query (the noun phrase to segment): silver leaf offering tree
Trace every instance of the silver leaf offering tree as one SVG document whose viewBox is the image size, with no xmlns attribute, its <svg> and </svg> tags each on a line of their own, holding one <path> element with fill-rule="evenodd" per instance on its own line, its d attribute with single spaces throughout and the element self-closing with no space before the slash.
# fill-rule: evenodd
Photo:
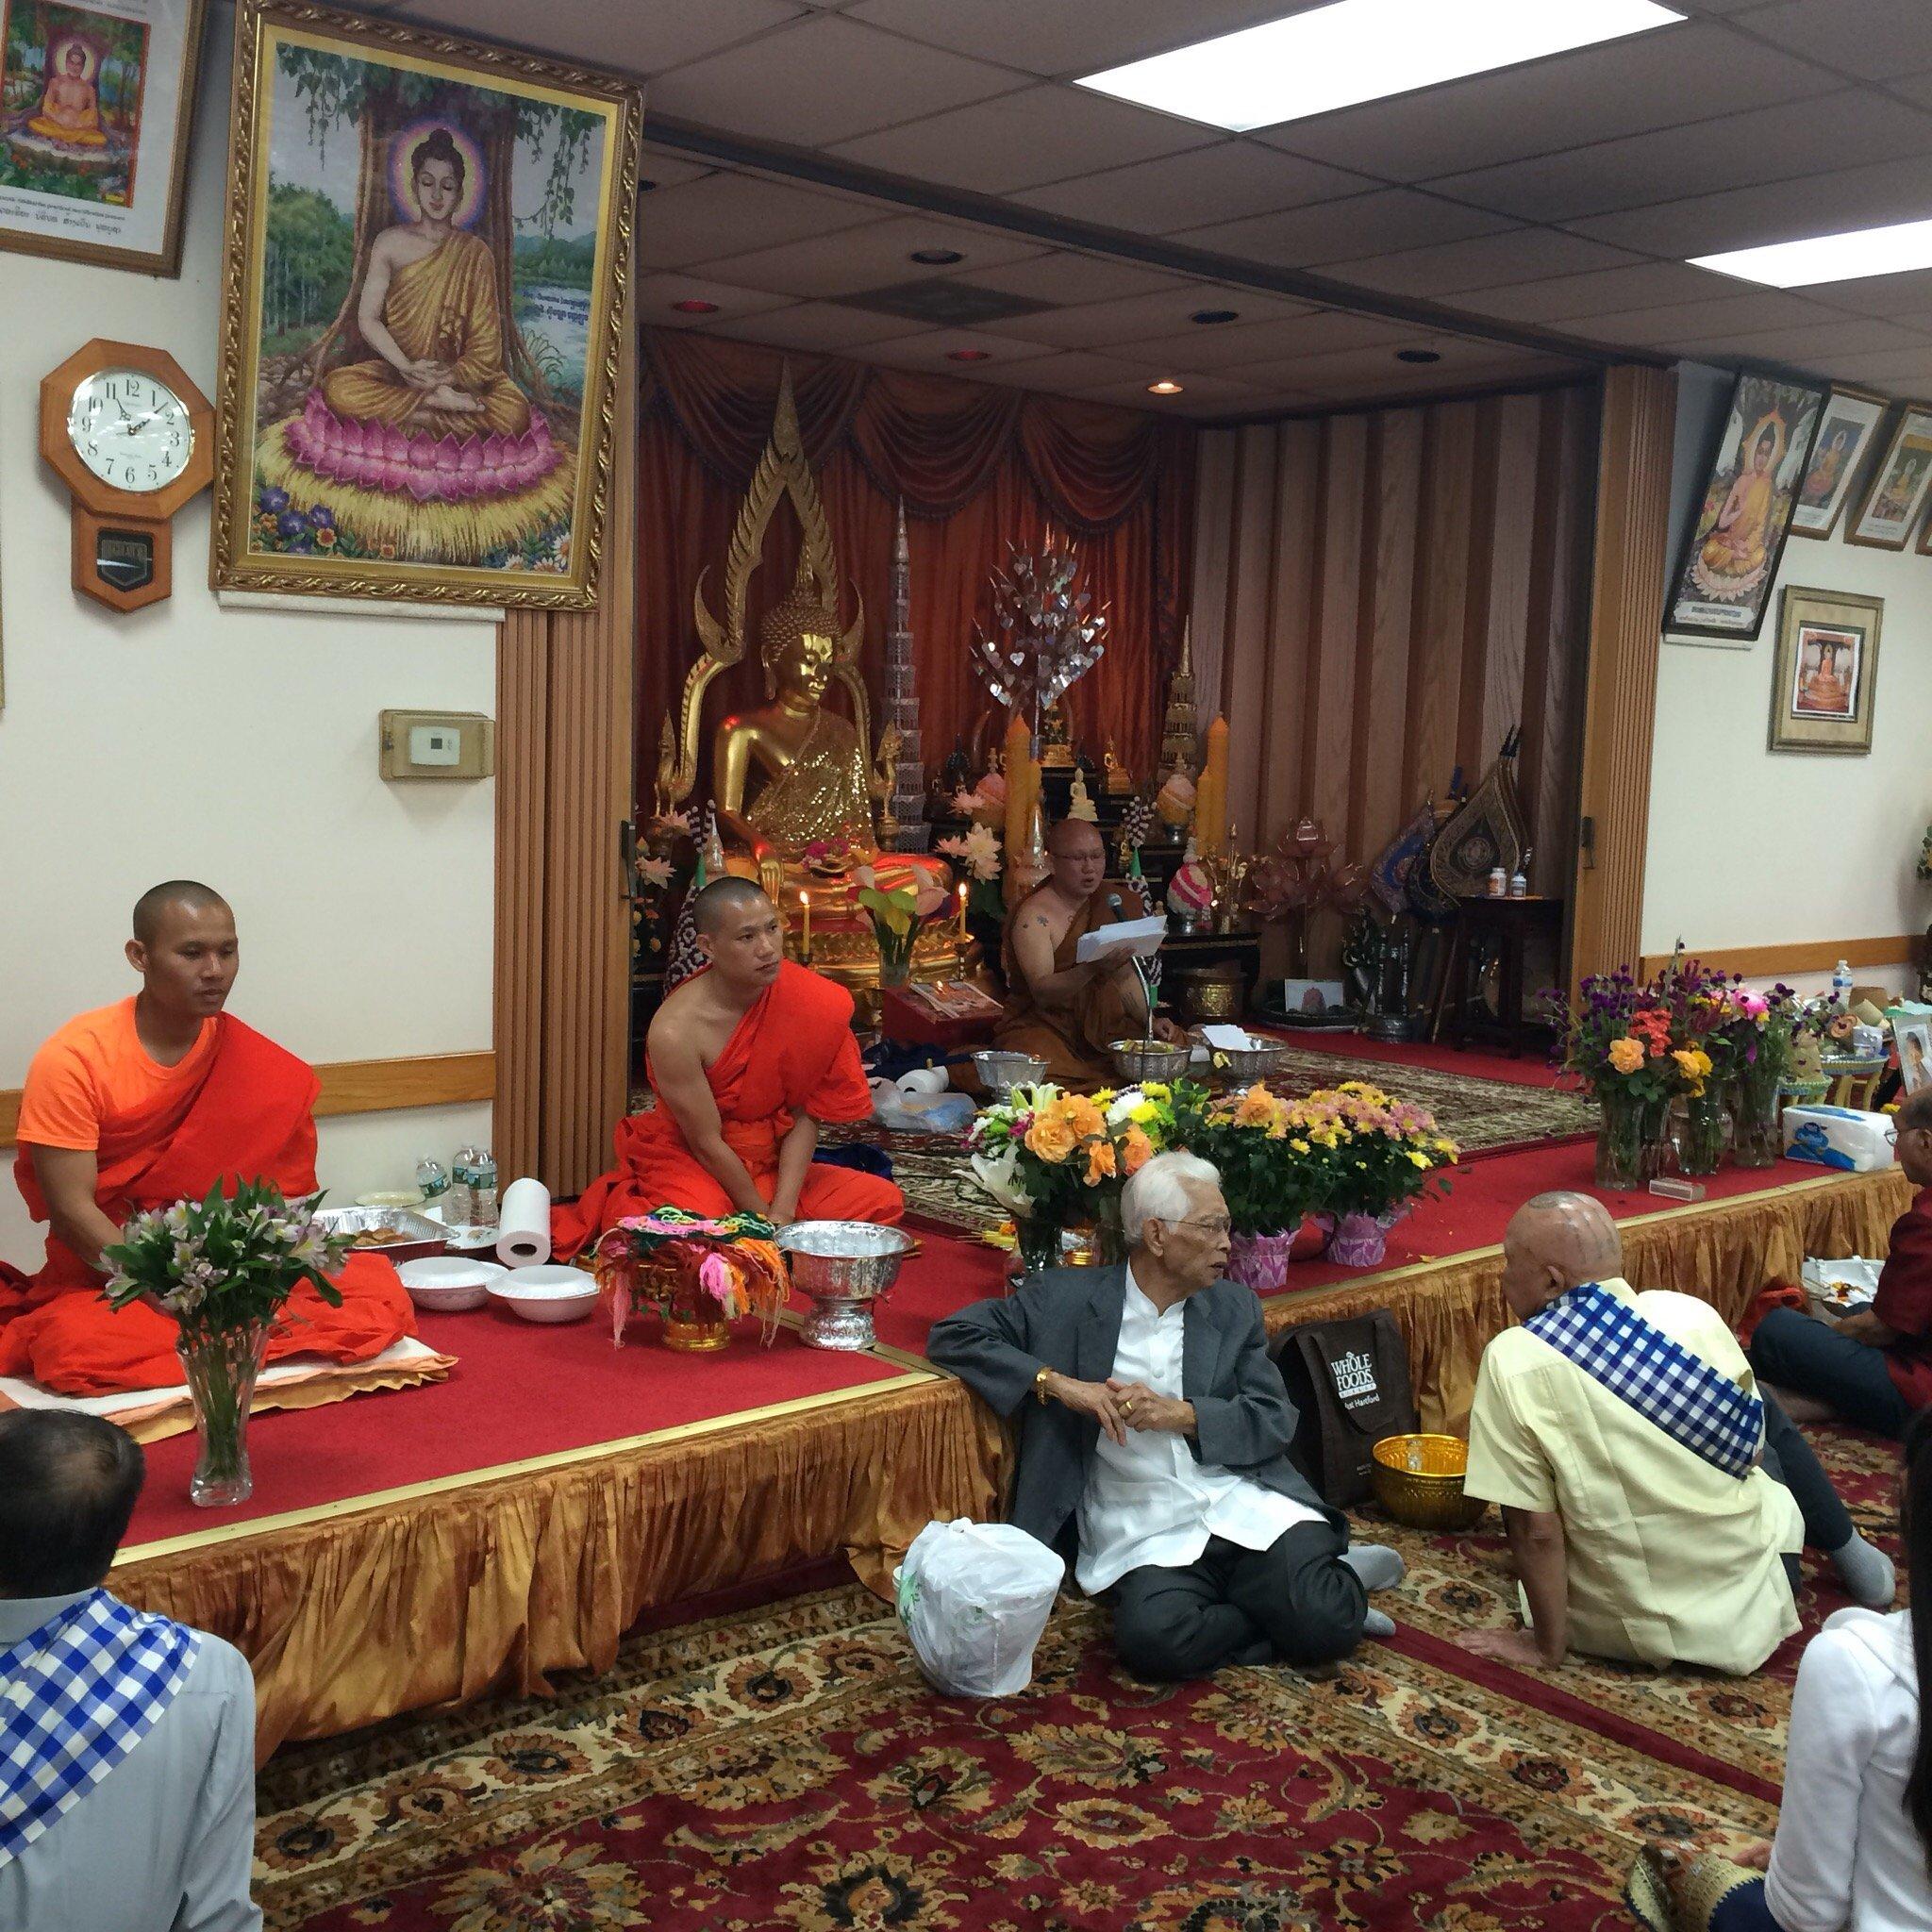
<svg viewBox="0 0 1932 1932">
<path fill-rule="evenodd" d="M 1105 610 L 1092 608 L 1090 591 L 1075 587 L 1079 565 L 1071 550 L 1057 544 L 1050 528 L 1037 555 L 1010 545 L 1006 568 L 991 574 L 992 613 L 990 627 L 977 628 L 968 655 L 993 701 L 1024 717 L 1037 737 L 1041 712 L 1094 664 L 1104 653 L 1103 635 L 1109 622 Z"/>
</svg>

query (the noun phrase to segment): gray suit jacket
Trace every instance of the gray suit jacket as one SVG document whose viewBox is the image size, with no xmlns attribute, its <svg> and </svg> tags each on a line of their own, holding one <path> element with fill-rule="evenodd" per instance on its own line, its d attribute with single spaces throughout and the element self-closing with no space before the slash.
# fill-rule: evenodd
<svg viewBox="0 0 1932 1932">
<path fill-rule="evenodd" d="M 1046 1270 L 1030 1275 L 1013 1296 L 973 1304 L 934 1325 L 927 1340 L 927 1357 L 962 1379 L 1003 1418 L 1020 1414 L 1018 1463 L 1008 1517 L 1013 1524 L 1065 1555 L 1099 1434 L 1099 1423 L 1058 1404 L 1033 1400 L 1035 1377 L 1042 1366 L 1083 1381 L 1105 1382 L 1113 1372 L 1124 1303 L 1125 1269 L 1116 1267 Z M 1278 1369 L 1267 1354 L 1260 1305 L 1251 1290 L 1222 1279 L 1188 1298 L 1184 1314 L 1182 1395 L 1195 1409 L 1198 1430 L 1189 1442 L 1197 1461 L 1227 1468 L 1318 1510 L 1345 1536 L 1345 1520 L 1323 1503 L 1288 1456 L 1297 1419 Z"/>
</svg>

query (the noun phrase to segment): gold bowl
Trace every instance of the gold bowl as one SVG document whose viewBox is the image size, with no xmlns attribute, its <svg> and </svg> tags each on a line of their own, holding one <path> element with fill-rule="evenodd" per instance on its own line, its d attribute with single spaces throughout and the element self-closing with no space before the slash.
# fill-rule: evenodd
<svg viewBox="0 0 1932 1932">
<path fill-rule="evenodd" d="M 1168 1041 L 1124 1039 L 1108 1042 L 1108 1051 L 1117 1076 L 1124 1083 L 1136 1084 L 1150 1080 L 1173 1081 L 1186 1073 L 1191 1058 L 1191 1046 Z"/>
<path fill-rule="evenodd" d="M 1467 1445 L 1461 1439 L 1438 1433 L 1399 1434 L 1376 1441 L 1372 1450 L 1372 1479 L 1374 1497 L 1384 1511 L 1399 1523 L 1420 1530 L 1467 1531 L 1487 1512 L 1487 1501 L 1466 1495 L 1462 1485 L 1467 1464 Z"/>
</svg>

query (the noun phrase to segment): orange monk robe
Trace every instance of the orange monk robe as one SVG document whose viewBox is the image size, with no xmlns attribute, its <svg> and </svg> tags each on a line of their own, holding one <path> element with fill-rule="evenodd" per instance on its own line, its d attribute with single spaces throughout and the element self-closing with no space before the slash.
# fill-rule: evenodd
<svg viewBox="0 0 1932 1932">
<path fill-rule="evenodd" d="M 780 1145 L 801 1114 L 828 1124 L 870 1119 L 874 1103 L 850 1024 L 855 1007 L 849 991 L 788 959 L 706 1072 L 721 1117 L 724 1139 L 747 1168 L 760 1194 L 769 1202 L 776 1186 Z M 711 1217 L 734 1211 L 730 1196 L 692 1152 L 662 1098 L 655 1108 L 620 1120 L 614 1134 L 618 1168 L 591 1182 L 576 1203 L 553 1208 L 552 1247 L 561 1258 L 575 1256 L 621 1220 L 669 1205 Z M 904 1197 L 892 1182 L 857 1170 L 814 1161 L 801 1189 L 797 1218 L 897 1223 L 904 1212 Z"/>
<path fill-rule="evenodd" d="M 995 1027 L 994 1043 L 1000 1049 L 1031 1054 L 1048 1061 L 1047 1078 L 1062 1085 L 1109 1084 L 1115 1076 L 1108 1046 L 1117 1039 L 1141 1037 L 1145 1021 L 1129 1004 L 1114 972 L 1095 978 L 1069 1005 L 1045 1008 L 1036 1000 L 1013 951 L 1012 935 L 1017 920 L 1043 886 L 1014 907 L 1007 921 L 1002 962 L 1008 991 L 1004 1015 Z M 1054 953 L 1053 969 L 1057 974 L 1074 967 L 1079 938 L 1099 926 L 1144 916 L 1145 901 L 1133 885 L 1107 880 L 1077 911 Z M 1122 909 L 1114 910 L 1108 902 L 1118 895 Z"/>
<path fill-rule="evenodd" d="M 244 1024 L 226 1015 L 210 1022 L 196 1048 L 174 1070 L 154 1067 L 147 1105 L 98 1114 L 96 1205 L 119 1225 L 134 1212 L 205 1195 L 215 1181 L 265 1178 L 291 1198 L 316 1191 L 314 1103 L 319 1085 L 312 1069 Z M 104 1279 L 50 1233 L 43 1268 L 30 1277 L 0 1265 L 0 1374 L 24 1375 L 63 1394 L 87 1395 L 177 1385 L 181 1378 L 173 1321 L 141 1304 L 114 1311 L 100 1294 Z M 344 1304 L 333 1308 L 306 1283 L 293 1293 L 267 1347 L 268 1359 L 300 1354 L 343 1362 L 367 1360 L 415 1330 L 413 1308 L 392 1266 L 377 1255 L 353 1254 L 336 1283 Z M 36 1058 L 37 1070 L 57 1047 L 102 1059 L 134 1036 L 132 999 L 69 1024 Z M 15 1176 L 34 1220 L 49 1218 L 30 1160 L 36 1081 L 30 1071 Z"/>
</svg>

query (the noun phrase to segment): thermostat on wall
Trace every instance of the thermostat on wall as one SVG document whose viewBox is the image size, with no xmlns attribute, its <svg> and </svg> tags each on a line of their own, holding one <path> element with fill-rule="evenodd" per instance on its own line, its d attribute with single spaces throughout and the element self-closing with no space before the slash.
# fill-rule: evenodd
<svg viewBox="0 0 1932 1932">
<path fill-rule="evenodd" d="M 493 774 L 493 721 L 483 714 L 385 710 L 380 713 L 380 774 L 385 778 L 480 778 Z"/>
</svg>

